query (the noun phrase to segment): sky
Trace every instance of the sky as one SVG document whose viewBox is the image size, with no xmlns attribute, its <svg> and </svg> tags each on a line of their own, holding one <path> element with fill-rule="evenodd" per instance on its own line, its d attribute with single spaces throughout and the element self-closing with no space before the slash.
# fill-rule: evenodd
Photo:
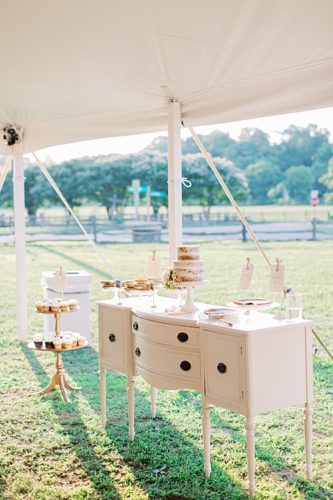
<svg viewBox="0 0 333 500">
<path fill-rule="evenodd" d="M 299 126 L 305 127 L 310 123 L 317 124 L 319 128 L 326 128 L 330 133 L 331 140 L 333 141 L 333 107 L 323 109 L 268 117 L 202 127 L 196 127 L 195 131 L 201 134 L 207 134 L 217 129 L 229 134 L 234 139 L 238 138 L 242 128 L 248 127 L 255 128 L 259 128 L 268 134 L 273 142 L 279 142 L 279 132 L 285 129 L 291 124 Z M 74 158 L 89 156 L 106 155 L 111 153 L 120 154 L 136 153 L 144 148 L 155 138 L 162 135 L 167 135 L 167 132 L 159 132 L 106 139 L 92 140 L 44 149 L 39 151 L 38 156 L 43 160 L 47 160 L 57 163 Z M 190 135 L 186 129 L 182 129 L 182 137 L 185 138 Z"/>
</svg>

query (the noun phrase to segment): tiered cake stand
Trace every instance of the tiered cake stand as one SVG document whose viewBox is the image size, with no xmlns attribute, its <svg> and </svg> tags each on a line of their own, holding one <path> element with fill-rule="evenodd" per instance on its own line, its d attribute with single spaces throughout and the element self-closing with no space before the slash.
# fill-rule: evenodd
<svg viewBox="0 0 333 500">
<path fill-rule="evenodd" d="M 66 349 L 57 350 L 54 348 L 49 348 L 45 347 L 37 348 L 33 341 L 28 344 L 29 348 L 39 351 L 51 351 L 56 353 L 56 372 L 53 376 L 49 384 L 41 391 L 36 394 L 42 396 L 49 393 L 57 386 L 59 386 L 63 397 L 66 402 L 71 402 L 71 401 L 68 395 L 67 390 L 72 391 L 77 391 L 81 389 L 77 387 L 74 387 L 67 381 L 63 367 L 62 358 L 62 352 L 80 349 L 86 347 L 88 344 L 87 339 L 83 345 L 70 348 Z M 41 314 L 53 314 L 55 318 L 55 333 L 57 337 L 60 337 L 60 320 L 61 314 L 65 314 L 79 310 L 79 307 L 74 310 L 63 311 L 53 312 L 43 312 L 35 310 L 37 312 Z"/>
</svg>

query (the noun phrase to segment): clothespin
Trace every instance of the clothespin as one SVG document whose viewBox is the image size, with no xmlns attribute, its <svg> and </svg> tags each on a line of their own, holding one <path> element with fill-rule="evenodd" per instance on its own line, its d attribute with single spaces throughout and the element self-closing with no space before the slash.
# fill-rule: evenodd
<svg viewBox="0 0 333 500">
<path fill-rule="evenodd" d="M 282 262 L 283 261 L 277 258 L 276 259 L 276 269 L 277 273 L 279 270 L 279 266 Z"/>
<path fill-rule="evenodd" d="M 153 250 L 152 253 L 152 260 L 155 261 L 156 254 L 156 250 Z"/>
<path fill-rule="evenodd" d="M 249 270 L 250 266 L 251 259 L 249 258 L 251 257 L 247 257 L 246 261 L 247 259 L 246 269 Z"/>
</svg>

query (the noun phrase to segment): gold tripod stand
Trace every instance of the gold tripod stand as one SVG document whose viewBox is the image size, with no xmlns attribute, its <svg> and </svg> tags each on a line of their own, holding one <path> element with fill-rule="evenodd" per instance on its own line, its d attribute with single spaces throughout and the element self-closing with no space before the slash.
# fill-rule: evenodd
<svg viewBox="0 0 333 500">
<path fill-rule="evenodd" d="M 86 340 L 84 345 L 83 345 L 61 350 L 62 351 L 57 350 L 54 348 L 49 348 L 44 346 L 39 348 L 35 346 L 34 342 L 30 342 L 28 345 L 29 348 L 39 351 L 49 351 L 56 352 L 56 372 L 53 376 L 49 384 L 41 391 L 36 394 L 41 396 L 45 395 L 51 392 L 57 386 L 59 386 L 63 397 L 66 402 L 71 402 L 67 390 L 72 391 L 78 391 L 81 389 L 74 387 L 67 381 L 63 367 L 62 356 L 62 352 L 67 351 L 79 349 L 87 346 L 88 342 Z M 36 310 L 36 312 L 40 312 L 43 314 L 53 314 L 55 318 L 55 332 L 57 337 L 60 337 L 60 317 L 63 312 L 75 312 L 73 311 L 42 312 Z"/>
</svg>

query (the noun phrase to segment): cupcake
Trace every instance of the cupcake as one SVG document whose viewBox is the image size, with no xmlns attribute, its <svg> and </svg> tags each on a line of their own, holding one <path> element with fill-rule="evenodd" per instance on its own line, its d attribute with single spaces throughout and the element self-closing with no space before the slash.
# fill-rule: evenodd
<svg viewBox="0 0 333 500">
<path fill-rule="evenodd" d="M 41 301 L 39 301 L 35 303 L 35 307 L 37 311 L 42 312 L 43 312 L 43 307 L 44 303 Z"/>
<path fill-rule="evenodd" d="M 59 312 L 60 310 L 59 302 L 56 299 L 51 302 L 50 308 L 52 312 Z"/>
<path fill-rule="evenodd" d="M 71 349 L 73 346 L 73 341 L 71 337 L 67 336 L 65 336 L 62 340 L 62 345 L 63 349 Z"/>
<path fill-rule="evenodd" d="M 62 312 L 64 312 L 68 311 L 69 307 L 68 301 L 63 300 L 59 302 L 59 305 Z"/>
<path fill-rule="evenodd" d="M 80 334 L 75 332 L 76 333 L 72 333 L 73 343 L 73 347 L 79 346 L 78 341 L 81 336 Z"/>
<path fill-rule="evenodd" d="M 85 337 L 84 337 L 80 335 L 77 339 L 77 342 L 78 346 L 84 346 L 86 341 Z"/>
<path fill-rule="evenodd" d="M 58 351 L 62 350 L 63 344 L 63 340 L 59 337 L 57 337 L 53 339 L 54 348 L 57 352 Z"/>
<path fill-rule="evenodd" d="M 54 348 L 54 346 L 53 342 L 55 338 L 55 337 L 54 333 L 50 332 L 48 332 L 44 335 L 45 347 L 48 348 Z"/>
<path fill-rule="evenodd" d="M 43 303 L 43 309 L 42 307 L 43 312 L 49 312 L 50 310 L 50 301 L 46 300 Z"/>
<path fill-rule="evenodd" d="M 43 335 L 39 334 L 36 334 L 33 339 L 33 341 L 35 345 L 36 348 L 42 348 L 43 344 Z"/>
<path fill-rule="evenodd" d="M 68 301 L 69 309 L 70 310 L 76 310 L 78 307 L 78 300 L 76 299 L 71 299 Z"/>
</svg>

